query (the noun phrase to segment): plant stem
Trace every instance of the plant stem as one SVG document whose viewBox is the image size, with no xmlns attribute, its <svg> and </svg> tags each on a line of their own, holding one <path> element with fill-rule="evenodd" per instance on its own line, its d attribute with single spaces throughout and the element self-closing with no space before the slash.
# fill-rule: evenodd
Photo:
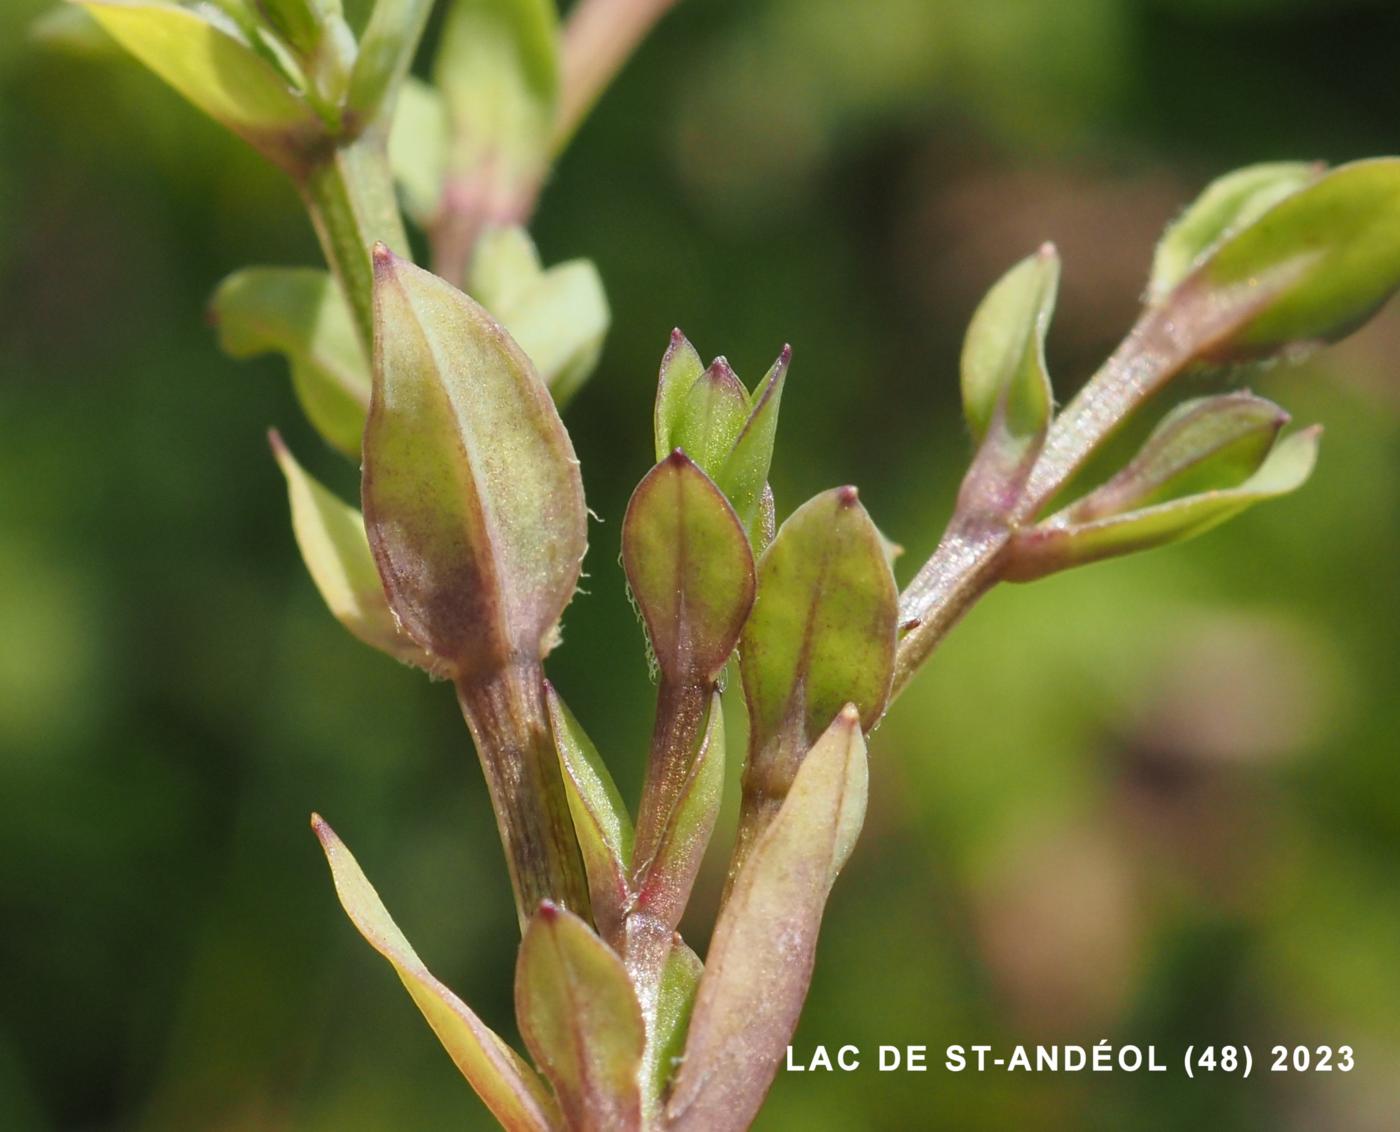
<svg viewBox="0 0 1400 1132">
<path fill-rule="evenodd" d="M 538 662 L 521 661 L 480 681 L 458 684 L 459 701 L 477 748 L 505 851 L 522 931 L 545 899 L 567 908 L 587 920 L 590 916 L 590 903 L 582 858 L 576 839 L 545 706 L 543 669 Z"/>
<path fill-rule="evenodd" d="M 570 13 L 563 33 L 560 99 L 553 140 L 555 153 L 563 149 L 600 95 L 649 31 L 677 0 L 579 0 Z"/>
<path fill-rule="evenodd" d="M 370 256 L 373 245 L 380 240 L 401 256 L 409 254 L 408 242 L 395 197 L 387 153 L 385 126 L 375 125 L 355 139 L 335 147 L 324 160 L 314 165 L 299 186 L 327 261 L 345 293 L 368 356 L 373 347 L 373 271 Z"/>
<path fill-rule="evenodd" d="M 1114 353 L 1054 420 L 1024 486 L 1000 515 L 991 514 L 966 490 L 935 552 L 901 595 L 900 610 L 905 629 L 899 642 L 891 700 L 898 695 L 954 625 L 1000 579 L 1002 566 L 1020 527 L 1031 522 L 1138 408 L 1198 358 L 1217 330 L 1208 309 L 1201 308 L 1189 292 L 1180 301 L 1147 310 Z M 978 473 L 976 461 L 968 480 Z"/>
</svg>

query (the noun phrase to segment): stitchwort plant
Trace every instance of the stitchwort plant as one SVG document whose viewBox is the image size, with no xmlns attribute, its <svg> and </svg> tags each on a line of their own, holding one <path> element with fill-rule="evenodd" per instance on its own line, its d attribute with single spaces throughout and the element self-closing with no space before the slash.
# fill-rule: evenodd
<svg viewBox="0 0 1400 1132">
<path fill-rule="evenodd" d="M 82 0 L 43 24 L 50 38 L 106 36 L 283 170 L 301 193 L 328 267 L 247 267 L 223 281 L 211 301 L 222 347 L 235 356 L 280 352 L 308 419 L 329 445 L 363 464 L 359 509 L 315 482 L 274 432 L 271 447 L 287 481 L 295 540 L 330 611 L 361 641 L 453 685 L 477 749 L 504 846 L 522 936 L 513 985 L 523 1052 L 513 1049 L 425 967 L 330 823 L 311 818 L 346 913 L 369 944 L 387 960 L 475 1093 L 507 1129 L 735 1131 L 753 1122 L 791 1038 L 813 971 L 825 901 L 860 832 L 867 798 L 866 740 L 900 692 L 966 610 L 994 586 L 1189 538 L 1305 483 L 1317 457 L 1319 428 L 1292 429 L 1285 410 L 1244 390 L 1188 400 L 1161 417 L 1136 453 L 1096 483 L 1081 475 L 1115 435 L 1183 374 L 1293 357 L 1356 329 L 1400 286 L 1400 160 L 1255 165 L 1213 182 L 1162 237 L 1135 327 L 1097 373 L 1058 412 L 1043 350 L 1060 272 L 1054 247 L 1041 246 L 997 281 L 972 316 L 961 356 L 961 391 L 973 452 L 950 522 L 934 554 L 900 590 L 891 547 L 848 485 L 786 507 L 767 486 L 791 355 L 786 347 L 752 389 L 720 358 L 707 365 L 679 330 L 663 353 L 652 419 L 656 464 L 642 476 L 621 521 L 621 559 L 656 677 L 656 713 L 639 806 L 626 805 L 586 727 L 590 704 L 569 706 L 544 672 L 588 549 L 584 480 L 560 411 L 594 367 L 610 316 L 601 281 L 589 262 L 542 265 L 526 229 L 551 163 L 619 66 L 669 4 L 664 0 L 580 0 L 561 28 L 552 0 L 448 0 L 429 83 L 409 74 L 432 0 L 376 0 L 363 26 L 351 27 L 338 0 Z M 677 930 L 716 822 L 725 775 L 723 715 L 741 698 L 748 722 L 740 819 L 720 910 L 709 941 L 683 941 Z M 412 261 L 404 217 L 426 237 L 431 270 Z"/>
</svg>

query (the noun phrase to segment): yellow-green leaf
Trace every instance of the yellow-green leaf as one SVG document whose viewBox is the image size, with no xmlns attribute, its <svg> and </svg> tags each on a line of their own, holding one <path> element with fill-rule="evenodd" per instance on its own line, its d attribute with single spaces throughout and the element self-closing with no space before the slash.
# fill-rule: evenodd
<svg viewBox="0 0 1400 1132">
<path fill-rule="evenodd" d="M 325 821 L 313 814 L 311 823 L 326 855 L 340 901 L 357 929 L 370 945 L 390 962 L 414 1001 L 456 1065 L 501 1125 L 512 1132 L 548 1132 L 558 1126 L 558 1113 L 545 1085 L 522 1059 L 492 1031 L 463 1002 L 429 972 L 394 922 L 352 855 Z"/>
<path fill-rule="evenodd" d="M 221 347 L 233 357 L 244 358 L 271 351 L 282 353 L 289 362 L 294 388 L 307 417 L 327 442 L 358 461 L 371 390 L 370 367 L 360 343 L 350 308 L 331 274 L 314 268 L 243 268 L 225 279 L 212 297 L 210 312 L 218 328 Z"/>
<path fill-rule="evenodd" d="M 223 20 L 218 12 L 199 11 L 159 0 L 78 0 L 123 47 L 197 107 L 245 139 L 273 160 L 294 171 L 304 167 L 324 131 L 319 119 L 272 64 L 254 50 L 231 21 Z"/>
<path fill-rule="evenodd" d="M 1317 179 L 1321 172 L 1319 165 L 1303 162 L 1280 162 L 1253 165 L 1235 171 L 1212 182 L 1190 206 L 1166 230 L 1156 249 L 1148 289 L 1148 302 L 1160 301 L 1227 237 L 1247 226 L 1280 200 Z"/>
<path fill-rule="evenodd" d="M 629 874 L 634 836 L 631 820 L 620 794 L 594 744 L 552 686 L 545 685 L 552 734 L 559 757 L 569 808 L 585 865 L 594 920 L 603 935 L 612 939 L 619 929 L 630 898 Z"/>
<path fill-rule="evenodd" d="M 399 630 L 390 610 L 369 547 L 361 515 L 310 476 L 294 458 L 276 431 L 269 434 L 274 453 L 287 482 L 294 534 L 302 557 L 320 594 L 333 615 L 357 638 L 402 662 L 433 671 L 433 660 Z"/>
<path fill-rule="evenodd" d="M 962 393 L 965 417 L 975 440 L 981 442 L 999 417 L 1012 440 L 1023 448 L 1047 427 L 1054 402 L 1044 358 L 1044 340 L 1055 302 L 1060 264 L 1054 248 L 1049 243 L 1011 269 L 989 292 L 974 314 L 965 338 L 961 359 Z"/>
</svg>

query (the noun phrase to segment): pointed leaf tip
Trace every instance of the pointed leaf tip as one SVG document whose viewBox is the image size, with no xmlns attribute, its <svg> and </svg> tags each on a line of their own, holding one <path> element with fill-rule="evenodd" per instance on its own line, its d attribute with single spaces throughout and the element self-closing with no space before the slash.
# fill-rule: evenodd
<svg viewBox="0 0 1400 1132">
<path fill-rule="evenodd" d="M 521 944 L 517 966 L 515 998 L 518 1023 L 527 1045 L 553 1084 L 568 1128 L 625 1132 L 639 1128 L 641 1119 L 640 1070 L 646 1036 L 641 1011 L 621 959 L 578 917 L 546 903 L 531 920 Z"/>
<path fill-rule="evenodd" d="M 543 657 L 556 639 L 556 625 L 575 589 L 586 544 L 586 513 L 577 458 L 550 395 L 519 346 L 479 304 L 434 275 L 398 259 L 376 281 L 374 389 L 365 437 L 363 491 L 367 529 L 391 605 L 406 631 L 458 677 L 499 669 L 513 657 Z"/>
<path fill-rule="evenodd" d="M 349 918 L 368 943 L 390 963 L 450 1057 L 494 1116 L 507 1128 L 524 1132 L 548 1132 L 558 1126 L 558 1113 L 546 1087 L 531 1068 L 460 1000 L 428 971 L 390 915 L 351 853 L 321 816 L 313 812 L 310 823 L 329 863 L 338 897 Z"/>
<path fill-rule="evenodd" d="M 679 447 L 646 475 L 634 493 L 622 523 L 622 559 L 628 582 L 644 619 L 657 662 L 666 678 L 681 684 L 708 684 L 728 662 L 754 598 L 754 562 L 746 532 L 723 494 Z"/>
<path fill-rule="evenodd" d="M 667 1132 L 710 1132 L 748 1127 L 768 1090 L 793 1033 L 811 978 L 822 914 L 834 879 L 849 855 L 864 818 L 869 783 L 858 710 L 849 705 L 819 738 L 797 775 L 779 813 L 759 839 L 720 915 L 694 1004 L 684 1056 L 667 1107 Z M 764 1008 L 755 1011 L 755 994 L 762 994 Z"/>
<path fill-rule="evenodd" d="M 990 290 L 974 314 L 965 337 L 961 360 L 961 377 L 964 412 L 974 440 L 981 443 L 997 420 L 1011 443 L 1018 448 L 1030 447 L 1048 424 L 1054 403 L 1044 357 L 1044 343 L 1058 288 L 1059 260 L 1053 245 L 1046 244 L 1007 272 Z"/>
</svg>

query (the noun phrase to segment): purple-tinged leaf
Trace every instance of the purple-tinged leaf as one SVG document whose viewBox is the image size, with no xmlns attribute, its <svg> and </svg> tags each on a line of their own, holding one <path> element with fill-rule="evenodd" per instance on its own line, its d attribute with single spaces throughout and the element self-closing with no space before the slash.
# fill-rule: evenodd
<svg viewBox="0 0 1400 1132">
<path fill-rule="evenodd" d="M 541 1068 L 553 1084 L 568 1127 L 583 1132 L 627 1132 L 641 1127 L 640 1071 L 645 1039 L 642 1015 L 622 961 L 579 917 L 545 902 L 532 919 L 522 941 L 516 975 L 516 1013 L 523 1038 Z"/>
<path fill-rule="evenodd" d="M 758 839 L 719 918 L 695 999 L 684 1056 L 665 1110 L 667 1132 L 737 1132 L 748 1127 L 760 1107 L 794 1031 L 811 978 L 821 918 L 832 883 L 848 857 L 864 818 L 868 781 L 859 711 L 852 705 L 842 710 L 805 759 L 777 816 Z"/>
<path fill-rule="evenodd" d="M 1027 581 L 1077 565 L 1184 540 L 1199 535 L 1249 508 L 1253 504 L 1292 492 L 1307 480 L 1315 464 L 1320 428 L 1300 430 L 1278 442 L 1256 472 L 1239 486 L 1191 495 L 1081 523 L 1072 522 L 1067 511 L 1015 534 L 1003 577 L 1010 581 Z"/>
<path fill-rule="evenodd" d="M 558 753 L 570 811 L 587 873 L 594 922 L 603 936 L 611 940 L 618 935 L 630 896 L 629 874 L 634 838 L 632 823 L 621 797 L 596 748 L 552 686 L 545 685 L 552 732 Z"/>
<path fill-rule="evenodd" d="M 642 613 L 656 660 L 664 677 L 682 683 L 712 683 L 732 653 L 754 598 L 754 560 L 744 528 L 721 492 L 684 452 L 677 449 L 650 471 L 632 495 L 622 526 L 622 561 L 634 597 Z"/>
<path fill-rule="evenodd" d="M 497 670 L 518 656 L 534 661 L 546 654 L 557 636 L 557 622 L 574 591 L 586 545 L 586 513 L 577 460 L 549 393 L 516 343 L 479 305 L 440 279 L 400 259 L 380 245 L 375 252 L 375 356 L 373 398 L 365 436 L 363 496 L 368 535 L 392 607 L 408 634 L 464 682 Z"/>
<path fill-rule="evenodd" d="M 717 476 L 731 452 L 747 421 L 750 409 L 748 392 L 724 357 L 715 359 L 689 387 L 680 406 L 671 436 L 672 449 L 681 449 L 711 478 Z"/>
<path fill-rule="evenodd" d="M 511 1132 L 546 1132 L 558 1126 L 557 1110 L 546 1086 L 526 1063 L 447 988 L 431 975 L 396 925 L 347 848 L 320 815 L 312 815 L 312 826 L 326 855 L 340 901 L 355 926 L 370 945 L 390 962 L 414 1001 L 456 1065 L 498 1121 Z"/>
<path fill-rule="evenodd" d="M 1194 494 L 1237 486 L 1255 473 L 1268 455 L 1280 430 L 1289 420 L 1288 414 L 1273 403 L 1244 392 L 1186 401 L 1166 416 L 1149 437 L 1138 454 L 1112 479 L 1067 509 L 1065 519 L 1076 524 Z"/>
</svg>

